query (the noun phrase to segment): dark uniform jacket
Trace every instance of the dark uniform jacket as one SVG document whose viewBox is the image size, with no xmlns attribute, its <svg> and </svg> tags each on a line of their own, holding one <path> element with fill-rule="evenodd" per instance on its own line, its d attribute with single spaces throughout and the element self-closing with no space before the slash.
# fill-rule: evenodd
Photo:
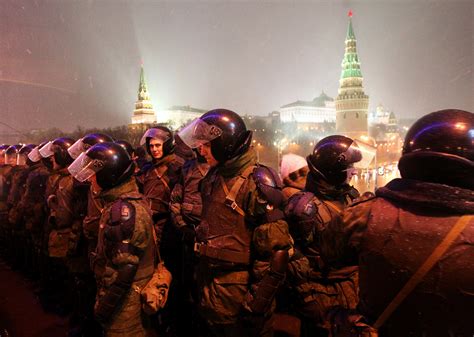
<svg viewBox="0 0 474 337">
<path fill-rule="evenodd" d="M 182 158 L 172 153 L 160 159 L 155 162 L 151 162 L 144 166 L 141 171 L 137 174 L 136 179 L 140 192 L 144 195 L 152 211 L 152 217 L 161 255 L 171 273 L 178 277 L 181 267 L 181 236 L 177 229 L 172 224 L 169 204 L 172 190 L 179 179 L 181 172 L 181 168 L 184 162 Z"/>
<path fill-rule="evenodd" d="M 199 185 L 204 176 L 206 175 L 209 169 L 209 165 L 205 162 L 201 162 L 197 159 L 192 159 L 185 162 L 182 169 L 182 174 L 179 181 L 174 187 L 171 196 L 170 206 L 172 219 L 175 226 L 179 228 L 188 225 L 196 226 L 199 223 L 202 211 L 202 201 L 201 194 L 199 190 Z"/>
<path fill-rule="evenodd" d="M 39 238 L 46 215 L 45 212 L 45 199 L 44 197 L 49 171 L 43 164 L 33 165 L 28 175 L 26 182 L 25 191 L 20 202 L 21 207 L 20 211 L 23 215 L 25 223 L 25 229 L 31 233 L 35 238 Z"/>
<path fill-rule="evenodd" d="M 87 208 L 86 215 L 83 220 L 83 233 L 88 243 L 89 248 L 89 252 L 94 251 L 97 244 L 98 235 L 99 229 L 99 224 L 103 208 L 103 203 L 97 193 L 93 192 L 89 186 L 89 190 L 87 194 Z"/>
<path fill-rule="evenodd" d="M 49 209 L 49 229 L 48 248 L 49 256 L 62 258 L 67 256 L 71 250 L 70 243 L 71 233 L 75 216 L 73 207 L 74 201 L 74 180 L 67 170 L 67 168 L 63 168 L 49 178 L 52 185 L 46 187 L 46 192 L 51 194 L 47 196 Z"/>
<path fill-rule="evenodd" d="M 331 238 L 331 245 L 325 246 L 326 254 L 341 258 L 350 255 L 358 257 L 360 268 L 360 300 L 359 311 L 368 319 L 369 323 L 374 323 L 382 312 L 443 239 L 462 214 L 474 215 L 474 191 L 444 185 L 397 178 L 376 192 L 377 197 L 350 207 L 345 212 L 343 225 L 330 226 L 324 235 Z M 380 336 L 421 336 L 452 336 L 465 337 L 474 335 L 474 323 L 472 316 L 474 309 L 474 219 L 453 243 L 447 251 L 380 329 Z"/>
<path fill-rule="evenodd" d="M 10 225 L 15 229 L 20 230 L 23 225 L 23 215 L 21 211 L 21 207 L 20 202 L 25 190 L 27 177 L 31 170 L 31 168 L 26 166 L 16 166 L 12 169 L 11 186 L 8 198 L 9 212 L 9 221 Z"/>
<path fill-rule="evenodd" d="M 338 189 L 310 173 L 304 190 L 293 195 L 289 200 L 285 211 L 291 234 L 295 241 L 296 252 L 290 262 L 288 277 L 289 286 L 296 292 L 296 306 L 303 316 L 309 319 L 318 326 L 326 328 L 325 314 L 328 309 L 335 306 L 340 306 L 346 308 L 355 308 L 358 300 L 358 278 L 356 261 L 352 260 L 338 261 L 322 254 L 322 248 L 330 238 L 323 239 L 322 234 L 328 226 L 341 222 L 341 212 L 358 194 L 357 190 L 347 184 Z"/>
<path fill-rule="evenodd" d="M 170 154 L 155 162 L 151 162 L 145 165 L 136 177 L 137 183 L 140 191 L 146 198 L 149 202 L 158 236 L 160 235 L 166 222 L 170 220 L 169 204 L 172 189 L 179 179 L 181 172 L 181 168 L 184 162 L 182 158 L 174 154 Z"/>
<path fill-rule="evenodd" d="M 155 249 L 151 213 L 148 206 L 143 197 L 138 191 L 136 182 L 132 179 L 107 191 L 102 192 L 100 196 L 105 206 L 101 217 L 97 249 L 91 260 L 91 267 L 95 273 L 98 284 L 98 290 L 96 308 L 110 290 L 116 281 L 121 268 L 126 265 L 136 265 L 137 269 L 133 279 L 132 287 L 125 289 L 125 294 L 122 300 L 114 307 L 110 322 L 105 327 L 105 336 L 121 337 L 132 336 L 143 337 L 148 336 L 145 327 L 146 316 L 142 314 L 140 292 L 152 277 L 155 263 Z M 121 225 L 124 238 L 120 241 L 115 241 L 106 235 L 107 230 Z"/>
</svg>

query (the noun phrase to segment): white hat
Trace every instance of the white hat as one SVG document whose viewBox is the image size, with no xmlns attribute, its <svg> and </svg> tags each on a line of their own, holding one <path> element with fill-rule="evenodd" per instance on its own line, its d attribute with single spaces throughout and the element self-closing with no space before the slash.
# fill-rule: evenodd
<svg viewBox="0 0 474 337">
<path fill-rule="evenodd" d="M 286 154 L 282 156 L 281 166 L 280 169 L 280 173 L 282 180 L 289 176 L 291 173 L 296 171 L 306 166 L 307 166 L 307 162 L 305 158 L 301 156 L 295 154 L 289 153 L 291 154 Z"/>
</svg>

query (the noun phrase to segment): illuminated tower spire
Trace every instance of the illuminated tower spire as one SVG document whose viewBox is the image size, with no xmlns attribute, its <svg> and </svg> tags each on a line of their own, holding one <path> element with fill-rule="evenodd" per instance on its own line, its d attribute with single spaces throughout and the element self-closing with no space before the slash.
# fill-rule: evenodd
<svg viewBox="0 0 474 337">
<path fill-rule="evenodd" d="M 145 79 L 143 61 L 141 65 L 140 78 L 138 92 L 138 99 L 135 104 L 135 109 L 133 113 L 132 120 L 132 124 L 145 123 L 150 124 L 156 122 L 156 118 L 152 103 L 151 103 Z"/>
<path fill-rule="evenodd" d="M 352 24 L 352 11 L 348 11 L 349 21 L 345 43 L 345 52 L 341 66 L 342 68 L 340 80 L 340 86 L 338 91 L 338 95 L 335 100 L 336 112 L 336 131 L 352 138 L 359 138 L 363 135 L 367 135 L 368 131 L 367 114 L 368 111 L 369 97 L 365 94 L 363 86 L 363 77 L 361 72 L 359 59 L 356 47 L 356 39 Z"/>
</svg>

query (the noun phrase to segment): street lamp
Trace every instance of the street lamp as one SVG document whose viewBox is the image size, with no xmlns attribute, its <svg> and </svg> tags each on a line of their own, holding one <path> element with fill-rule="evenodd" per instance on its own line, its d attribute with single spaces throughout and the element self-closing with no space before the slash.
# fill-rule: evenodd
<svg viewBox="0 0 474 337">
<path fill-rule="evenodd" d="M 260 143 L 257 143 L 256 147 L 257 153 L 257 162 L 260 162 L 259 153 L 259 149 L 261 145 Z"/>
</svg>

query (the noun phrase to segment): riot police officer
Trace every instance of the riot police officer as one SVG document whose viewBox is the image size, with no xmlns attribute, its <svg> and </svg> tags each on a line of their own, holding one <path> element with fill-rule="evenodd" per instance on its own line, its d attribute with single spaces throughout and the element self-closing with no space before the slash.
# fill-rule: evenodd
<svg viewBox="0 0 474 337">
<path fill-rule="evenodd" d="M 184 160 L 175 154 L 175 143 L 173 133 L 167 128 L 163 126 L 157 126 L 146 130 L 140 141 L 140 145 L 144 146 L 151 159 L 135 176 L 140 190 L 149 201 L 152 212 L 152 216 L 161 254 L 167 266 L 175 279 L 181 279 L 182 263 L 181 235 L 172 224 L 169 205 L 171 193 L 181 174 L 181 170 Z M 183 294 L 178 282 L 173 282 L 170 292 L 170 299 L 167 308 L 160 314 L 162 324 L 156 329 L 176 332 L 179 328 L 185 326 L 178 322 L 179 310 L 179 300 Z"/>
<path fill-rule="evenodd" d="M 29 160 L 27 156 L 36 145 L 28 144 L 22 146 L 19 150 L 17 156 L 17 161 L 16 166 L 19 170 L 12 176 L 12 185 L 9 196 L 8 201 L 10 205 L 9 216 L 9 222 L 12 229 L 12 234 L 13 250 L 16 264 L 20 267 L 25 267 L 25 263 L 29 260 L 29 244 L 32 243 L 27 240 L 28 237 L 25 232 L 24 209 L 22 202 L 22 198 L 25 191 L 27 178 L 33 167 L 34 163 Z M 30 268 L 26 268 L 27 272 Z"/>
<path fill-rule="evenodd" d="M 78 191 L 75 181 L 66 169 L 73 160 L 68 151 L 74 143 L 73 139 L 66 137 L 60 137 L 49 142 L 38 151 L 45 158 L 51 158 L 53 165 L 53 173 L 50 177 L 50 186 L 46 188 L 48 209 L 49 213 L 46 227 L 44 231 L 50 271 L 46 282 L 48 291 L 45 300 L 46 306 L 52 303 L 62 312 L 76 311 L 76 305 L 79 297 L 77 289 L 76 275 L 84 272 L 87 268 L 86 260 L 78 258 L 78 253 L 83 245 L 81 243 L 81 213 L 77 212 L 76 206 L 80 204 L 82 199 L 78 197 Z M 72 326 L 76 315 L 72 315 L 70 321 Z"/>
<path fill-rule="evenodd" d="M 153 128 L 148 129 L 142 137 L 139 145 L 145 145 L 147 151 L 151 158 L 151 162 L 145 165 L 137 175 L 137 181 L 142 192 L 150 202 L 151 208 L 153 212 L 153 219 L 155 223 L 155 229 L 160 240 L 160 238 L 165 226 L 170 224 L 169 205 L 171 191 L 178 180 L 181 173 L 181 168 L 184 161 L 182 158 L 175 155 L 174 150 L 175 144 L 173 134 L 168 128 L 162 126 L 158 126 Z"/>
<path fill-rule="evenodd" d="M 140 290 L 146 285 L 153 275 L 155 259 L 155 248 L 151 215 L 149 207 L 140 193 L 133 177 L 134 169 L 133 163 L 126 151 L 118 144 L 105 142 L 96 144 L 82 154 L 69 166 L 69 170 L 76 180 L 82 182 L 89 180 L 93 189 L 97 192 L 105 204 L 100 221 L 99 239 L 95 254 L 91 257 L 91 262 L 98 284 L 98 293 L 95 308 L 95 317 L 104 327 L 106 336 L 146 336 L 146 329 L 141 307 Z"/>
<path fill-rule="evenodd" d="M 31 273 L 40 275 L 41 271 L 42 244 L 43 226 L 46 219 L 46 214 L 45 193 L 47 181 L 50 171 L 42 157 L 39 151 L 47 142 L 43 142 L 28 152 L 28 160 L 32 162 L 31 171 L 27 178 L 25 192 L 21 199 L 22 211 L 25 223 L 25 228 L 30 239 L 31 245 Z"/>
<path fill-rule="evenodd" d="M 8 219 L 8 208 L 7 203 L 9 188 L 9 184 L 7 180 L 11 166 L 6 163 L 5 154 L 6 151 L 9 147 L 9 145 L 3 144 L 0 147 L 0 243 L 2 248 L 2 252 L 6 250 L 5 244 L 7 239 L 7 228 L 6 223 Z"/>
<path fill-rule="evenodd" d="M 393 180 L 376 191 L 376 197 L 356 204 L 346 209 L 343 223 L 329 226 L 323 238 L 330 237 L 324 250 L 340 261 L 348 256 L 358 259 L 360 267 L 360 301 L 358 311 L 365 319 L 356 314 L 346 316 L 352 324 L 344 330 L 366 335 L 374 332 L 363 323 L 369 323 L 379 330 L 380 336 L 472 336 L 474 332 L 474 323 L 470 315 L 474 310 L 474 229 L 474 113 L 450 109 L 431 113 L 419 119 L 409 130 L 405 139 L 402 155 L 398 165 L 402 179 Z M 339 331 L 344 324 L 339 315 L 334 315 Z"/>
<path fill-rule="evenodd" d="M 201 156 L 196 149 L 192 150 L 181 141 L 180 145 L 182 154 L 187 154 L 188 159 L 192 153 L 194 158 L 186 160 L 183 166 L 180 178 L 173 189 L 170 198 L 170 208 L 173 225 L 179 230 L 182 235 L 182 239 L 180 243 L 182 251 L 182 262 L 180 276 L 176 281 L 180 283 L 180 293 L 181 298 L 179 300 L 180 316 L 193 324 L 183 325 L 181 335 L 186 336 L 195 333 L 202 325 L 196 314 L 196 285 L 194 275 L 194 267 L 195 261 L 194 254 L 195 228 L 200 222 L 202 210 L 202 200 L 199 188 L 200 182 L 210 169 L 204 157 Z M 179 136 L 176 136 L 176 141 L 179 142 Z"/>
<path fill-rule="evenodd" d="M 11 222 L 10 212 L 17 201 L 19 194 L 20 187 L 16 182 L 21 176 L 23 171 L 23 167 L 17 165 L 18 153 L 22 146 L 18 143 L 7 148 L 5 152 L 4 184 L 4 188 L 7 193 L 5 215 L 5 221 L 1 224 L 4 228 L 4 232 L 6 233 L 6 242 L 8 250 L 7 251 L 11 262 L 15 263 L 18 262 L 15 254 L 18 250 L 15 244 L 15 225 L 17 224 Z"/>
<path fill-rule="evenodd" d="M 89 253 L 94 251 L 97 243 L 99 227 L 99 222 L 103 206 L 96 194 L 86 181 L 80 184 L 87 190 L 87 201 L 85 202 L 87 209 L 85 213 L 85 217 L 83 218 L 82 229 L 85 238 L 86 238 L 88 247 L 87 251 Z M 71 157 L 75 159 L 82 153 L 94 145 L 100 143 L 109 142 L 113 142 L 113 138 L 108 135 L 100 133 L 90 133 L 75 142 L 68 150 Z"/>
<path fill-rule="evenodd" d="M 291 234 L 295 240 L 297 251 L 290 264 L 289 281 L 292 288 L 295 292 L 296 307 L 303 319 L 303 333 L 309 335 L 319 334 L 323 336 L 327 335 L 328 329 L 325 313 L 328 309 L 334 306 L 340 306 L 346 308 L 355 308 L 358 301 L 358 284 L 357 263 L 352 261 L 336 264 L 330 257 L 321 255 L 321 248 L 326 244 L 321 238 L 321 234 L 329 224 L 342 221 L 339 213 L 359 195 L 358 191 L 349 184 L 351 177 L 356 173 L 354 165 L 362 160 L 362 152 L 357 142 L 344 136 L 334 135 L 322 139 L 315 146 L 312 153 L 307 157 L 309 172 L 304 190 L 295 194 L 289 199 L 286 212 Z"/>
<path fill-rule="evenodd" d="M 199 312 L 207 323 L 211 334 L 215 336 L 259 336 L 272 334 L 271 320 L 275 294 L 284 279 L 292 241 L 282 212 L 279 208 L 284 200 L 278 176 L 271 168 L 257 166 L 255 151 L 250 147 L 252 134 L 246 127 L 241 117 L 233 111 L 222 109 L 216 109 L 208 112 L 180 131 L 179 136 L 191 148 L 199 148 L 200 152 L 211 168 L 201 183 L 203 205 L 201 221 L 196 228 L 196 240 L 195 251 L 199 257 L 199 263 L 197 267 L 197 281 L 199 296 Z"/>
</svg>

